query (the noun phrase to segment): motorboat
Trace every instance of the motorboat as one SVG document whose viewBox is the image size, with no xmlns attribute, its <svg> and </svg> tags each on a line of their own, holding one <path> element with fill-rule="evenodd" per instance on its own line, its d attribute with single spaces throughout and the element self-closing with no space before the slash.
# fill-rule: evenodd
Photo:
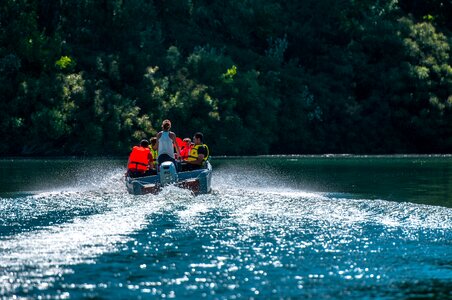
<svg viewBox="0 0 452 300">
<path fill-rule="evenodd" d="M 191 190 L 196 195 L 210 193 L 211 191 L 211 187 L 212 167 L 209 161 L 204 162 L 203 166 L 199 169 L 188 171 L 177 171 L 176 165 L 170 161 L 166 161 L 157 167 L 157 174 L 155 175 L 139 177 L 132 177 L 127 173 L 125 180 L 127 189 L 130 194 L 136 195 L 140 195 L 152 193 L 157 194 L 164 186 L 172 185 Z"/>
</svg>

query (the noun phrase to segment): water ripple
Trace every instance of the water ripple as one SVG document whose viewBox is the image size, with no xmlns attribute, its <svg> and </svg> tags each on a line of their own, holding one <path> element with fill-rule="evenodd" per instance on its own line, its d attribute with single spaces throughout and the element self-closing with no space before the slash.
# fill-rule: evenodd
<svg viewBox="0 0 452 300">
<path fill-rule="evenodd" d="M 1 199 L 2 226 L 11 232 L 0 236 L 0 297 L 55 298 L 142 298 L 151 297 L 193 299 L 205 298 L 228 299 L 255 298 L 397 298 L 424 297 L 428 291 L 435 297 L 446 298 L 451 296 L 449 287 L 452 282 L 452 214 L 449 208 L 371 199 L 354 199 L 348 195 L 306 192 L 279 186 L 270 188 L 251 183 L 236 188 L 226 181 L 217 182 L 212 194 L 194 197 L 189 191 L 173 187 L 166 188 L 158 195 L 131 196 L 126 194 L 120 175 L 113 175 L 94 187 L 85 185 L 70 191 L 57 191 L 21 197 Z M 42 219 L 39 224 L 28 221 Z M 13 225 L 24 222 L 26 226 Z"/>
</svg>

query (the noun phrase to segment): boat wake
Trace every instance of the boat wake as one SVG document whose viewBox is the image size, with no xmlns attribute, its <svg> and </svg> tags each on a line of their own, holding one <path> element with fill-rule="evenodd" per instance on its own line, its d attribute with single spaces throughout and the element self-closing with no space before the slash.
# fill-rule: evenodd
<svg viewBox="0 0 452 300">
<path fill-rule="evenodd" d="M 215 286 L 205 285 L 202 278 L 231 293 L 240 289 L 240 283 L 252 281 L 257 290 L 265 290 L 269 284 L 277 290 L 284 286 L 298 287 L 284 295 L 288 297 L 299 295 L 304 286 L 320 281 L 329 286 L 340 286 L 338 280 L 383 287 L 390 286 L 392 276 L 408 276 L 414 269 L 419 280 L 430 278 L 432 270 L 421 268 L 427 260 L 434 260 L 433 266 L 436 278 L 447 281 L 452 274 L 447 268 L 449 253 L 444 247 L 452 241 L 452 213 L 448 208 L 379 199 L 365 199 L 346 194 L 313 192 L 295 189 L 287 180 L 275 181 L 275 176 L 258 175 L 252 170 L 238 174 L 224 170 L 214 172 L 212 180 L 213 193 L 195 196 L 189 191 L 172 186 L 166 187 L 157 195 L 129 195 L 124 186 L 123 170 L 115 169 L 101 175 L 91 173 L 71 187 L 32 194 L 0 199 L 0 296 L 10 296 L 64 298 L 70 295 L 60 293 L 61 289 L 89 291 L 120 288 L 111 282 L 132 280 L 123 277 L 119 279 L 90 277 L 80 270 L 87 266 L 99 270 L 111 268 L 109 260 L 128 269 L 132 262 L 140 267 L 133 272 L 146 271 L 150 264 L 157 272 L 147 272 L 130 290 L 161 296 L 175 291 L 181 296 L 189 296 L 198 291 L 206 292 Z M 408 270 L 385 262 L 395 258 L 400 257 L 414 261 Z M 175 268 L 169 258 L 184 259 L 180 267 Z M 423 250 L 416 250 L 420 243 L 429 249 L 428 258 Z M 328 295 L 341 295 L 341 291 L 331 288 Z M 175 281 L 179 273 L 185 274 L 182 281 Z M 74 278 L 76 289 L 67 278 Z"/>
</svg>

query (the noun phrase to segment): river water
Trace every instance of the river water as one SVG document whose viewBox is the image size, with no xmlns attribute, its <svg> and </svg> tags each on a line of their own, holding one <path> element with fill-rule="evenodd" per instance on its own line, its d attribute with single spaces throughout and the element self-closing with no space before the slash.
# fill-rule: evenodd
<svg viewBox="0 0 452 300">
<path fill-rule="evenodd" d="M 213 194 L 194 197 L 190 192 L 173 187 L 166 188 L 158 195 L 134 196 L 127 194 L 123 180 L 125 161 L 117 159 L 0 159 L 0 298 L 33 299 L 150 299 L 158 298 L 197 299 L 433 299 L 452 299 L 452 156 L 287 156 L 278 157 L 213 158 Z"/>
</svg>

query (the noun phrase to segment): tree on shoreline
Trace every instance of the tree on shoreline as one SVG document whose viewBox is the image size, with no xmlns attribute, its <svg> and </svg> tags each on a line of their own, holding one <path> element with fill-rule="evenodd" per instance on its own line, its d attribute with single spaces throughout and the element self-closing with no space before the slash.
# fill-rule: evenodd
<svg viewBox="0 0 452 300">
<path fill-rule="evenodd" d="M 374 1 L 290 0 L 282 3 L 266 0 L 220 2 L 216 1 L 146 0 L 67 1 L 7 0 L 0 4 L 0 134 L 0 155 L 124 155 L 141 138 L 155 135 L 163 118 L 174 119 L 174 130 L 183 138 L 199 130 L 203 131 L 213 153 L 218 155 L 336 153 L 449 153 L 452 149 L 452 45 L 451 3 L 440 1 Z"/>
</svg>

